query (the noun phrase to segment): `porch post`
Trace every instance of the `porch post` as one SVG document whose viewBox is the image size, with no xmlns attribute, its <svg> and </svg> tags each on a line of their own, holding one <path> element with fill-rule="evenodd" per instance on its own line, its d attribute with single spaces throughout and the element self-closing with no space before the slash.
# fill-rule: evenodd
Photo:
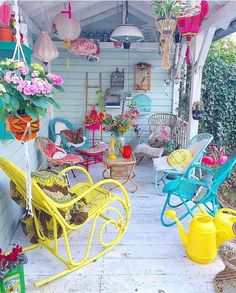
<svg viewBox="0 0 236 293">
<path fill-rule="evenodd" d="M 198 134 L 198 121 L 192 119 L 192 106 L 195 101 L 200 101 L 201 95 L 202 73 L 205 62 L 215 31 L 216 27 L 210 27 L 207 32 L 202 32 L 196 36 L 191 48 L 193 55 L 193 64 L 191 76 L 191 90 L 190 94 L 189 113 L 189 139 L 191 139 L 194 135 Z"/>
</svg>

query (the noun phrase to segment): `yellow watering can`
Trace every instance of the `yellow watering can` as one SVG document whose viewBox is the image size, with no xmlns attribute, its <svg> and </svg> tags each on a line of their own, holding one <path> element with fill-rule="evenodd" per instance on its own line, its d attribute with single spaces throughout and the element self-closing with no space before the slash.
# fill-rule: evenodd
<svg viewBox="0 0 236 293">
<path fill-rule="evenodd" d="M 217 231 L 219 231 L 217 235 L 217 244 L 219 245 L 226 241 L 234 239 L 236 237 L 233 228 L 234 223 L 236 223 L 236 211 L 229 208 L 222 208 L 217 212 L 213 219 Z M 202 205 L 198 205 L 200 210 L 203 214 L 207 214 L 205 210 Z M 227 233 L 220 233 L 221 230 Z"/>
<path fill-rule="evenodd" d="M 218 232 L 211 216 L 205 213 L 196 213 L 190 224 L 189 233 L 187 234 L 184 229 L 181 223 L 177 217 L 176 212 L 172 210 L 168 210 L 165 214 L 175 220 L 177 223 L 183 245 L 185 246 L 186 252 L 189 258 L 194 261 L 201 264 L 206 264 L 212 262 L 215 258 L 217 254 L 218 247 L 217 242 L 217 234 L 222 233 L 222 234 L 227 232 L 220 230 Z"/>
</svg>

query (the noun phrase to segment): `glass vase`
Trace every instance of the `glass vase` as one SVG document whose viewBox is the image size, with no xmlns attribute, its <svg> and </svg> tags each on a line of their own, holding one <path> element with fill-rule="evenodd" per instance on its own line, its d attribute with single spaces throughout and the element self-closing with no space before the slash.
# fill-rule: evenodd
<svg viewBox="0 0 236 293">
<path fill-rule="evenodd" d="M 116 142 L 117 155 L 121 155 L 123 153 L 123 149 L 125 144 L 125 137 L 122 135 L 115 135 L 114 138 Z"/>
</svg>

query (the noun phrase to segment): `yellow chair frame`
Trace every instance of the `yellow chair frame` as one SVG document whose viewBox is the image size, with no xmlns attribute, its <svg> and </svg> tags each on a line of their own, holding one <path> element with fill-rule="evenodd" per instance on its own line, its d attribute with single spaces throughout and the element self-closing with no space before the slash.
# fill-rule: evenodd
<svg viewBox="0 0 236 293">
<path fill-rule="evenodd" d="M 115 180 L 111 179 L 106 179 L 94 184 L 90 175 L 84 168 L 77 166 L 70 166 L 59 172 L 64 174 L 71 170 L 76 170 L 86 175 L 87 182 L 78 183 L 69 190 L 78 196 L 69 202 L 61 204 L 55 202 L 48 197 L 32 178 L 32 201 L 34 221 L 37 233 L 39 239 L 37 244 L 31 245 L 24 248 L 23 251 L 27 251 L 41 246 L 45 248 L 61 261 L 67 268 L 63 271 L 52 276 L 36 282 L 34 286 L 40 286 L 70 273 L 96 260 L 114 247 L 121 239 L 127 228 L 130 217 L 130 203 L 128 194 L 122 184 Z M 73 259 L 68 235 L 72 232 L 81 229 L 88 221 L 92 222 L 86 248 L 83 256 L 77 263 Z M 86 202 L 89 202 L 89 206 L 88 217 L 82 225 L 69 224 L 62 215 L 59 210 L 63 208 L 69 208 L 82 198 L 86 198 Z M 4 158 L 0 157 L 0 167 L 5 173 L 14 183 L 17 189 L 24 197 L 27 202 L 26 195 L 26 176 L 22 170 L 9 161 Z M 35 209 L 44 211 L 52 217 L 53 221 L 53 240 L 48 239 L 44 234 L 38 218 Z M 93 256 L 89 256 L 98 218 L 105 220 L 98 230 L 98 235 L 99 241 L 102 246 L 103 250 Z M 103 238 L 103 233 L 105 229 L 110 224 L 114 225 L 117 232 L 116 236 L 111 242 L 105 242 Z M 64 240 L 64 246 L 66 253 L 66 257 L 61 255 L 58 250 L 58 224 L 62 229 L 62 237 Z M 121 190 L 121 195 L 117 195 L 108 190 L 103 187 L 104 184 L 112 184 Z M 104 212 L 112 212 L 113 218 L 108 217 Z M 119 204 L 119 209 L 117 206 L 117 201 Z M 116 205 L 115 207 L 111 205 L 112 203 Z"/>
</svg>

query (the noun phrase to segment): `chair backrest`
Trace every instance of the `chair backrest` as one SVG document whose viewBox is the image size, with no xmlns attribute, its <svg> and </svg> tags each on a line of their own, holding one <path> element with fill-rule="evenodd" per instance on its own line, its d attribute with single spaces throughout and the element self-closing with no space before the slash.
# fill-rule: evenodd
<svg viewBox="0 0 236 293">
<path fill-rule="evenodd" d="M 213 177 L 214 188 L 218 189 L 218 188 L 230 175 L 233 168 L 236 163 L 236 156 L 233 157 L 229 159 L 229 160 L 219 167 Z"/>
<path fill-rule="evenodd" d="M 49 123 L 49 138 L 54 142 L 56 142 L 58 137 L 60 137 L 60 132 L 67 129 L 74 130 L 74 128 L 72 124 L 67 120 L 62 118 L 53 118 Z"/>
<path fill-rule="evenodd" d="M 207 133 L 200 133 L 202 134 L 198 134 L 192 138 L 189 142 L 187 146 L 187 149 L 190 150 L 193 155 L 193 158 L 190 164 L 195 163 L 199 163 L 207 147 L 210 143 L 212 141 L 213 137 L 211 134 Z"/>
<path fill-rule="evenodd" d="M 170 133 L 172 138 L 174 128 L 177 124 L 177 116 L 173 114 L 169 113 L 154 113 L 156 114 L 152 114 L 148 119 L 149 129 L 150 133 L 151 133 L 155 132 L 158 128 L 160 126 L 168 126 L 170 129 Z"/>
</svg>

